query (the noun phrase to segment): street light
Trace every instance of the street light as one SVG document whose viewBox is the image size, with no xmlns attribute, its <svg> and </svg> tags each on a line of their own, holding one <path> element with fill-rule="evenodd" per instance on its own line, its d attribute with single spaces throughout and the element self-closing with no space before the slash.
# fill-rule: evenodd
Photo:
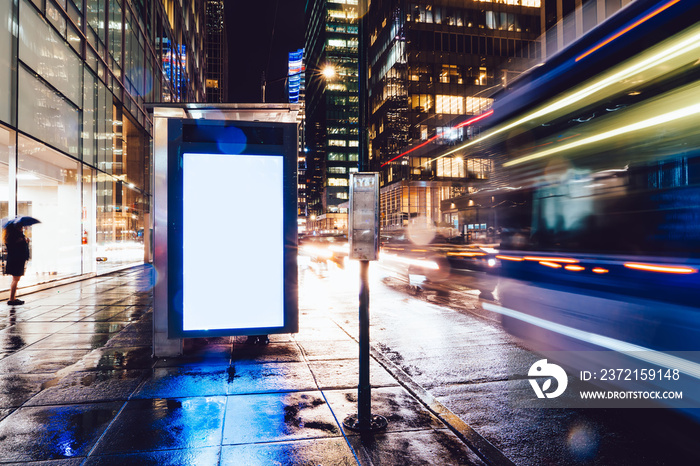
<svg viewBox="0 0 700 466">
<path fill-rule="evenodd" d="M 322 74 L 326 79 L 330 79 L 332 78 L 336 75 L 336 71 L 334 67 L 331 65 L 327 65 L 323 68 L 322 73 Z"/>
</svg>

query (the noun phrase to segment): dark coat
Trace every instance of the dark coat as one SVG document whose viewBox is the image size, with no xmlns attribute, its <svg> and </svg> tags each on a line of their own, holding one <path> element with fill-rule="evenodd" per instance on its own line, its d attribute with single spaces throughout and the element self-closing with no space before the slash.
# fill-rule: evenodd
<svg viewBox="0 0 700 466">
<path fill-rule="evenodd" d="M 29 258 L 29 245 L 26 237 L 20 232 L 20 234 L 7 239 L 9 241 L 5 244 L 6 250 L 6 262 L 4 274 L 8 275 L 17 276 L 22 276 L 24 275 L 26 263 Z"/>
</svg>

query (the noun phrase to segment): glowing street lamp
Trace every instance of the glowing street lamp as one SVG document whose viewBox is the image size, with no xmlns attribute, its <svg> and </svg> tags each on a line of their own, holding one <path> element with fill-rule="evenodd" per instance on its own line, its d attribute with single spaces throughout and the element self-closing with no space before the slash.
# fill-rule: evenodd
<svg viewBox="0 0 700 466">
<path fill-rule="evenodd" d="M 332 78 L 336 75 L 336 71 L 334 67 L 331 65 L 327 65 L 323 68 L 322 72 L 323 76 L 327 79 L 331 79 Z"/>
</svg>

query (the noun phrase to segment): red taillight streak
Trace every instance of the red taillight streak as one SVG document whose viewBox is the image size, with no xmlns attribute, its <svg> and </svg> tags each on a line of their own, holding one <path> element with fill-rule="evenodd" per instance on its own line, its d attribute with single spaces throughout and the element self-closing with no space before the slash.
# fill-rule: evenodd
<svg viewBox="0 0 700 466">
<path fill-rule="evenodd" d="M 408 150 L 382 164 L 381 167 L 385 166 L 393 161 L 398 159 L 424 146 L 438 138 L 438 135 L 435 135 L 419 145 Z M 469 125 L 487 117 L 493 114 L 493 110 L 490 111 L 461 123 L 453 128 L 460 128 Z"/>
</svg>

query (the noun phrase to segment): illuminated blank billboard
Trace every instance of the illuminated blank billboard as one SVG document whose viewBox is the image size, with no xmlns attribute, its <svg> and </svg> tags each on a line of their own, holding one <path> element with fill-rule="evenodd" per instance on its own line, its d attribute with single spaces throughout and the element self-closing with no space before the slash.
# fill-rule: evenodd
<svg viewBox="0 0 700 466">
<path fill-rule="evenodd" d="M 284 234 L 283 215 L 283 156 L 273 156 L 185 153 L 183 157 L 183 327 L 184 331 L 237 328 L 281 327 L 283 323 Z"/>
</svg>

